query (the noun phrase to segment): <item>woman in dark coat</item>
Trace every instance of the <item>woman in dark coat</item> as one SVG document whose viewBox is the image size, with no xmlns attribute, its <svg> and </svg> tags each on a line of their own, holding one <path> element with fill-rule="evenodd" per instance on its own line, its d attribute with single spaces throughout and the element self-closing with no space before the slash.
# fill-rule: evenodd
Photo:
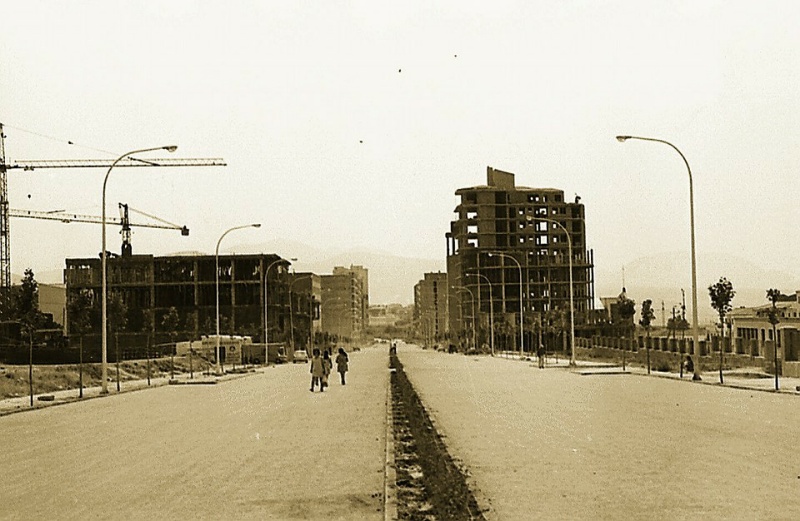
<svg viewBox="0 0 800 521">
<path fill-rule="evenodd" d="M 341 379 L 341 384 L 345 386 L 345 374 L 348 369 L 348 357 L 346 353 L 343 348 L 339 348 L 338 353 L 335 360 L 336 361 L 337 369 L 340 375 Z"/>
</svg>

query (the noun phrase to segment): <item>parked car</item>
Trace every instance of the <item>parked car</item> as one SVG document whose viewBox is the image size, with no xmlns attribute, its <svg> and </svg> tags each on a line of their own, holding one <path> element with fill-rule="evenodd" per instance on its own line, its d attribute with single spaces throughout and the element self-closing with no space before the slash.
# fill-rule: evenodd
<svg viewBox="0 0 800 521">
<path fill-rule="evenodd" d="M 308 363 L 309 360 L 308 355 L 305 350 L 299 349 L 300 350 L 295 350 L 293 356 L 293 363 Z"/>
</svg>

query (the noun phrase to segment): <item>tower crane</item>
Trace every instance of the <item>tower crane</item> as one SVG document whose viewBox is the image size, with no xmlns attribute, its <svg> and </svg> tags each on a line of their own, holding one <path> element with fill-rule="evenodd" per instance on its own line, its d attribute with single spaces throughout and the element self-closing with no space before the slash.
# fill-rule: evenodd
<svg viewBox="0 0 800 521">
<path fill-rule="evenodd" d="M 133 208 L 124 203 L 119 203 L 120 218 L 107 217 L 105 223 L 111 225 L 120 225 L 122 238 L 121 256 L 128 256 L 132 255 L 131 227 L 136 227 L 160 229 L 179 230 L 182 236 L 189 236 L 189 227 L 175 224 L 155 216 Z M 30 210 L 9 209 L 9 217 L 16 218 L 25 218 L 58 221 L 64 223 L 87 223 L 102 224 L 102 217 L 97 216 L 69 213 L 60 210 L 47 212 Z M 130 211 L 137 213 L 159 222 L 155 223 L 140 222 L 136 223 L 131 222 L 129 216 Z"/>
<path fill-rule="evenodd" d="M 98 159 L 43 160 L 22 160 L 7 164 L 5 154 L 3 124 L 0 122 L 0 299 L 5 300 L 11 287 L 10 261 L 11 257 L 10 248 L 10 232 L 9 221 L 10 213 L 7 184 L 7 171 L 13 169 L 21 169 L 25 171 L 48 168 L 110 168 L 113 164 L 116 168 L 123 167 L 196 167 L 227 166 L 222 158 L 196 158 L 192 159 L 172 158 L 141 159 L 133 157 L 128 157 L 114 164 L 114 160 Z M 81 222 L 74 218 L 73 222 Z M 16 217 L 25 217 L 20 214 Z"/>
</svg>

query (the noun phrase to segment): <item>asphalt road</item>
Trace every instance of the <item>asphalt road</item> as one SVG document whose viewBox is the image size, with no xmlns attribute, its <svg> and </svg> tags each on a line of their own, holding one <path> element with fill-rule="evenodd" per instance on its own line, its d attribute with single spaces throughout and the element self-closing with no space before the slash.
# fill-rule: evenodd
<svg viewBox="0 0 800 521">
<path fill-rule="evenodd" d="M 734 389 L 635 375 L 609 375 L 581 376 L 563 369 L 536 369 L 536 363 L 439 353 L 403 346 L 398 353 L 405 370 L 443 435 L 452 455 L 466 466 L 479 501 L 489 506 L 488 519 L 691 519 L 800 520 L 800 397 Z"/>
<path fill-rule="evenodd" d="M 324 394 L 309 392 L 309 365 L 286 365 L 215 385 L 166 386 L 0 417 L 2 452 L 0 479 L 0 519 L 326 519 L 383 519 L 386 399 L 388 382 L 387 355 L 384 350 L 367 350 L 352 354 L 348 385 L 341 387 L 336 378 Z"/>
</svg>

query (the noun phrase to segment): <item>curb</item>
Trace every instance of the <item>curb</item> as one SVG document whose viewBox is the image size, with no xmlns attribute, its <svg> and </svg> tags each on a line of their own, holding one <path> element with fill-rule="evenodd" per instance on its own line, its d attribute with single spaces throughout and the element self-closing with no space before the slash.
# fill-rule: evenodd
<svg viewBox="0 0 800 521">
<path fill-rule="evenodd" d="M 208 384 L 215 384 L 263 373 L 263 371 L 253 371 L 245 373 L 237 373 L 223 376 L 213 381 L 205 381 L 197 380 L 193 382 L 190 380 L 185 381 L 173 380 L 168 380 L 147 386 L 125 389 L 118 392 L 109 392 L 106 394 L 84 395 L 82 398 L 77 396 L 43 402 L 39 400 L 37 395 L 37 402 L 38 406 L 3 410 L 0 408 L 0 417 L 15 414 L 40 410 L 46 408 L 84 402 L 90 400 L 110 397 L 132 392 L 138 392 L 170 385 L 185 385 Z M 50 393 L 44 393 L 45 396 Z"/>
<path fill-rule="evenodd" d="M 800 396 L 800 389 L 795 391 L 787 389 L 776 390 L 774 389 L 765 389 L 754 387 L 750 387 L 740 384 L 721 384 L 717 382 L 704 380 L 696 381 L 689 378 L 677 378 L 671 375 L 663 374 L 629 373 L 637 376 L 648 377 L 652 377 L 666 379 L 678 382 L 685 382 L 711 386 L 719 388 L 729 388 L 739 390 L 762 392 L 774 394 L 782 394 L 792 396 Z"/>
</svg>

